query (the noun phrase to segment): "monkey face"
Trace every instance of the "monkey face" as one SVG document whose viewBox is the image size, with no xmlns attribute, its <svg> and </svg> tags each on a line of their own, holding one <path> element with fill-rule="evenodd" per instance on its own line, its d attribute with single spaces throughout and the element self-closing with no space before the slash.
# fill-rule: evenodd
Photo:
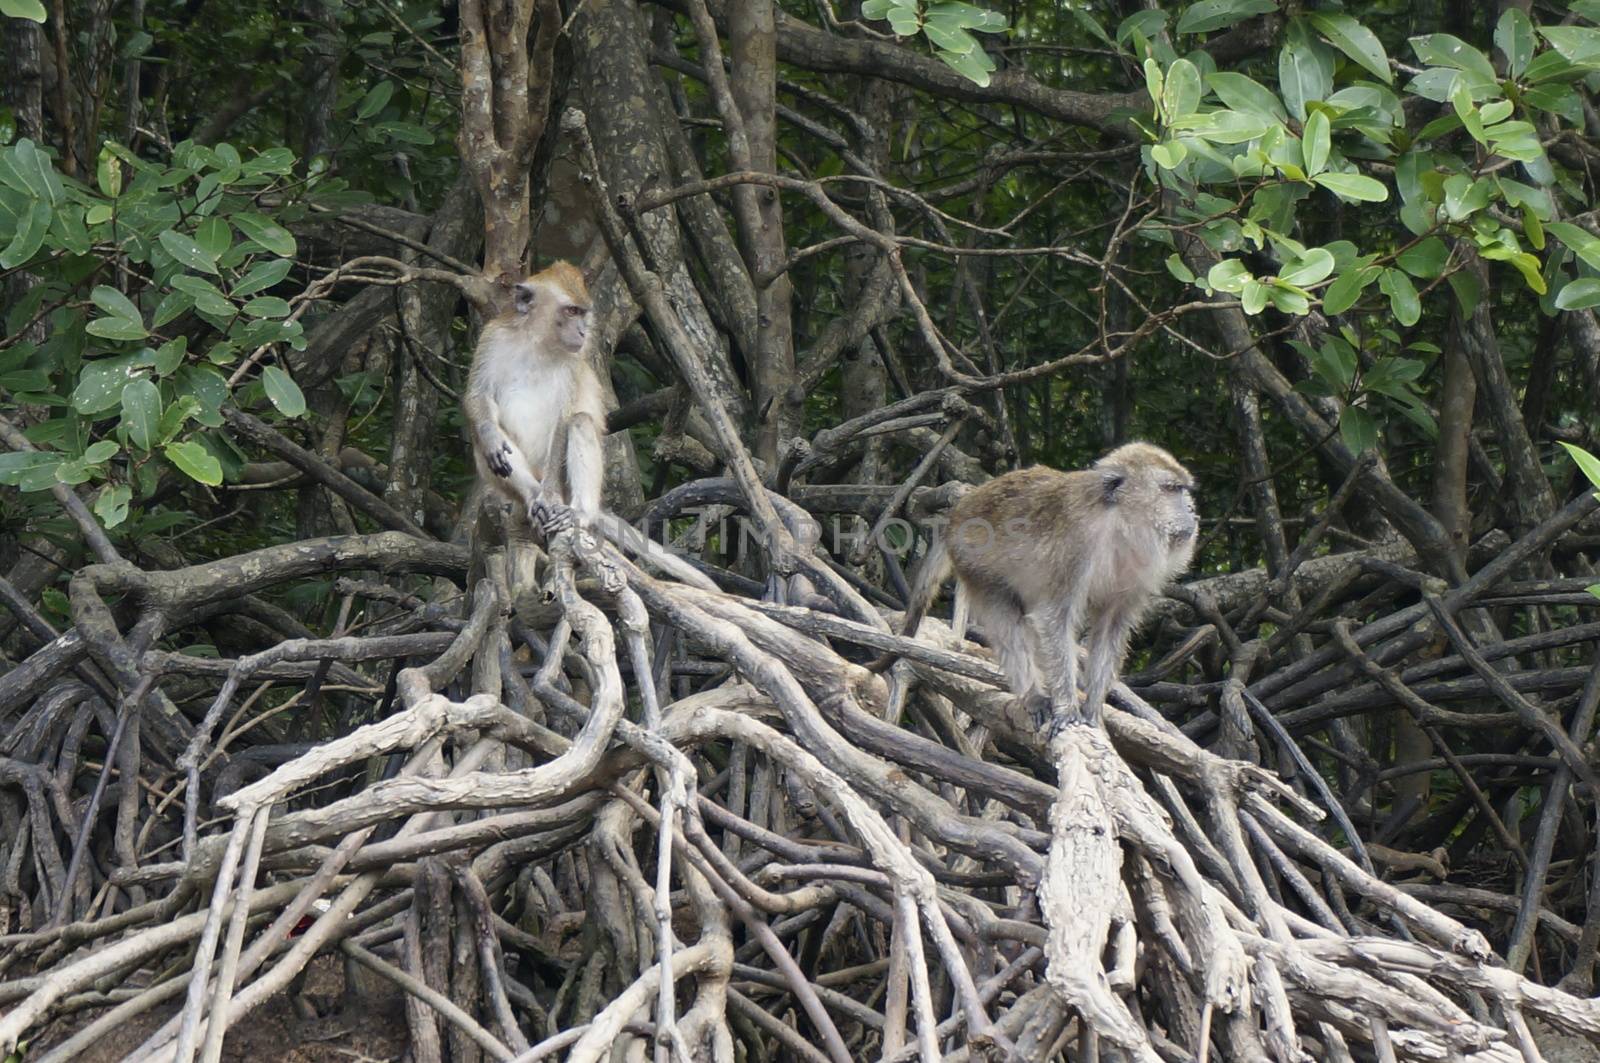
<svg viewBox="0 0 1600 1063">
<path fill-rule="evenodd" d="M 1165 450 L 1145 443 L 1134 443 L 1122 447 L 1103 458 L 1095 467 L 1103 479 L 1104 501 L 1149 522 L 1161 537 L 1182 568 L 1197 545 L 1198 521 L 1193 476 Z"/>
<path fill-rule="evenodd" d="M 1163 493 L 1168 499 L 1169 540 L 1175 546 L 1195 540 L 1198 530 L 1198 517 L 1192 486 L 1185 481 L 1162 484 Z"/>
<path fill-rule="evenodd" d="M 564 349 L 570 353 L 576 353 L 583 349 L 588 337 L 591 313 L 589 306 L 565 300 L 559 300 L 555 313 L 556 319 L 555 330 L 558 341 Z"/>
<path fill-rule="evenodd" d="M 516 314 L 529 324 L 536 335 L 545 343 L 552 343 L 567 354 L 576 354 L 582 350 L 588 338 L 591 312 L 586 290 L 579 286 L 557 283 L 534 277 L 517 285 L 514 294 L 514 307 Z"/>
</svg>

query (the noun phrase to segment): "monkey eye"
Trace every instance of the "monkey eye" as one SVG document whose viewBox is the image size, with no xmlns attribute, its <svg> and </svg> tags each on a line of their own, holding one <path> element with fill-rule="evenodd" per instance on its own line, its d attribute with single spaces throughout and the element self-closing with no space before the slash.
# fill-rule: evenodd
<svg viewBox="0 0 1600 1063">
<path fill-rule="evenodd" d="M 1187 492 L 1192 489 L 1186 484 L 1179 482 L 1170 482 L 1163 485 L 1163 490 L 1170 493 L 1182 493 Z"/>
<path fill-rule="evenodd" d="M 569 316 L 574 317 L 582 316 L 587 313 L 587 308 L 574 305 L 570 305 L 564 308 L 564 313 Z"/>
</svg>

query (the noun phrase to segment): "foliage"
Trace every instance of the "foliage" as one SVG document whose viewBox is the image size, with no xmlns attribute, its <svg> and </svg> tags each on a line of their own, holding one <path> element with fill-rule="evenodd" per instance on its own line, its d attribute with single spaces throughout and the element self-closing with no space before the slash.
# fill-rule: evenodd
<svg viewBox="0 0 1600 1063">
<path fill-rule="evenodd" d="M 293 177 L 294 156 L 282 147 L 244 154 L 225 142 L 212 147 L 180 142 L 166 164 L 150 162 L 109 141 L 100 152 L 93 186 L 65 179 L 39 147 L 26 138 L 0 151 L 0 268 L 27 268 L 39 281 L 6 313 L 6 330 L 19 335 L 42 313 L 50 327 L 44 343 L 17 342 L 0 354 L 0 386 L 13 402 L 44 407 L 52 412 L 26 432 L 38 451 L 0 454 L 0 483 L 42 491 L 53 483 L 100 485 L 93 508 L 109 528 L 122 524 L 138 501 L 155 493 L 167 469 L 214 487 L 244 459 L 221 432 L 221 407 L 237 393 L 260 389 L 285 416 L 298 417 L 306 408 L 298 386 L 279 365 L 269 365 L 255 378 L 253 367 L 281 347 L 303 348 L 303 331 L 290 302 L 281 295 L 298 246 L 285 224 L 312 202 L 337 197 L 340 183 Z M 48 308 L 91 283 L 87 302 Z M 121 287 L 104 282 L 115 274 L 125 278 Z"/>
<path fill-rule="evenodd" d="M 902 37 L 923 36 L 941 60 L 978 85 L 987 86 L 997 66 L 972 33 L 1000 33 L 1006 29 L 1007 21 L 1002 14 L 955 0 L 936 0 L 925 4 L 915 0 L 866 0 L 862 5 L 863 18 L 887 21 L 895 34 Z"/>
</svg>

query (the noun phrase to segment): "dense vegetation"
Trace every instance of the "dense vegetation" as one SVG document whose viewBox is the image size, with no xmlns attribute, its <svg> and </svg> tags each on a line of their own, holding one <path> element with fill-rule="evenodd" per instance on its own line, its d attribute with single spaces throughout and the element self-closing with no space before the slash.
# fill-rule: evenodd
<svg viewBox="0 0 1600 1063">
<path fill-rule="evenodd" d="M 501 0 L 257 3 L 0 0 L 0 1058 L 248 1056 L 261 1015 L 339 1011 L 304 987 L 321 954 L 346 957 L 344 1013 L 374 1013 L 374 971 L 404 1014 L 369 1050 L 419 1060 L 876 1058 L 1532 1059 L 1571 1035 L 1600 1043 L 1596 729 L 1596 400 L 1600 393 L 1600 0 L 1135 3 L 1130 0 Z M 931 621 L 914 642 L 893 635 L 912 567 L 962 487 L 1032 462 L 1075 468 L 1136 437 L 1167 446 L 1199 477 L 1203 538 L 1194 568 L 1138 637 L 1106 731 L 1040 735 L 980 648 Z M 588 275 L 610 407 L 606 503 L 694 566 L 640 559 L 614 534 L 539 528 L 541 586 L 506 577 L 529 536 L 482 507 L 459 401 L 477 332 L 513 278 L 564 257 Z M 860 667 L 887 648 L 905 654 L 883 679 Z"/>
</svg>

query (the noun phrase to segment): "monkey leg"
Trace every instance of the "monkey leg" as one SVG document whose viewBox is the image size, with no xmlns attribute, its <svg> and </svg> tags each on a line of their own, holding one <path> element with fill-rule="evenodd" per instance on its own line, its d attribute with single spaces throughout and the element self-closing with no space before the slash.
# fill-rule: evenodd
<svg viewBox="0 0 1600 1063">
<path fill-rule="evenodd" d="M 1123 610 L 1111 609 L 1097 617 L 1092 625 L 1088 640 L 1088 671 L 1085 697 L 1077 721 L 1093 726 L 1101 726 L 1105 701 L 1111 685 L 1116 681 L 1118 670 L 1125 654 L 1131 627 L 1131 619 Z"/>
<path fill-rule="evenodd" d="M 604 474 L 604 459 L 600 428 L 591 415 L 575 414 L 568 423 L 565 456 L 565 471 L 569 503 L 584 520 L 591 520 L 599 514 Z"/>
<path fill-rule="evenodd" d="M 1070 600 L 1057 602 L 1027 614 L 1025 626 L 1034 660 L 1043 680 L 1043 690 L 1028 694 L 1029 708 L 1041 729 L 1071 721 L 1077 716 L 1077 634 L 1079 618 Z"/>
</svg>

